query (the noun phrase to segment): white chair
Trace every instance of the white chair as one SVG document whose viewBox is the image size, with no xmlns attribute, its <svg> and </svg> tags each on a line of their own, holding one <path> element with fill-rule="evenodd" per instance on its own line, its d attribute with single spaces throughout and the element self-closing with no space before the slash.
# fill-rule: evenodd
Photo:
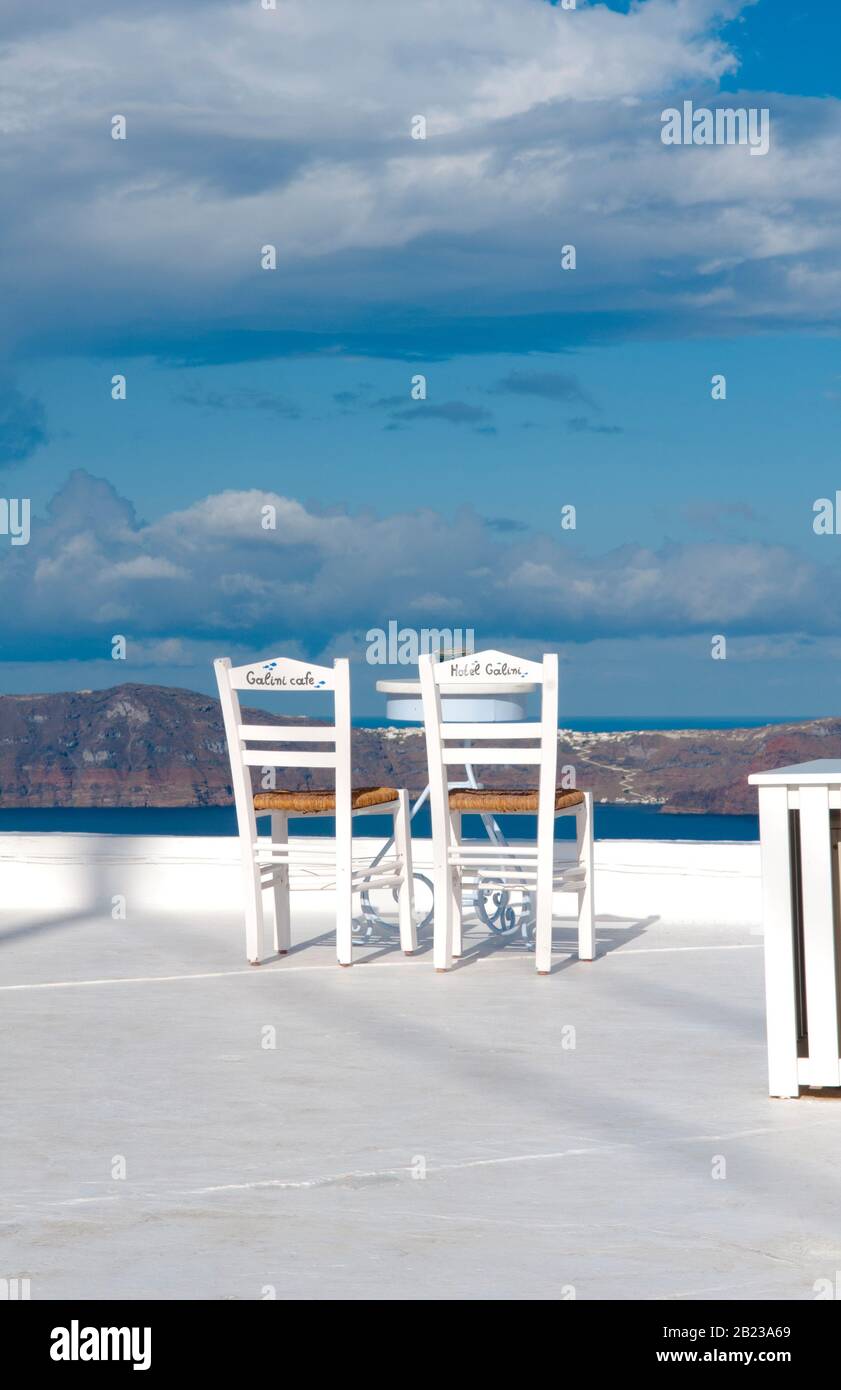
<svg viewBox="0 0 841 1390">
<path fill-rule="evenodd" d="M 229 754 L 241 849 L 245 899 L 247 959 L 256 966 L 267 952 L 264 937 L 263 888 L 274 888 L 274 949 L 281 956 L 290 948 L 290 871 L 298 870 L 335 883 L 337 957 L 342 966 L 352 965 L 353 894 L 383 888 L 397 891 L 401 948 L 409 955 L 416 949 L 408 792 L 388 787 L 352 788 L 349 660 L 337 659 L 331 668 L 279 657 L 236 668 L 224 657 L 214 662 Z M 295 693 L 333 691 L 334 724 L 288 725 L 243 723 L 237 691 L 250 690 L 257 699 L 264 692 Z M 394 816 L 395 853 L 375 866 L 354 863 L 352 852 L 352 817 L 383 813 Z M 250 768 L 335 769 L 334 790 L 272 790 L 253 793 Z M 335 816 L 335 841 L 289 839 L 288 818 L 299 816 Z M 258 840 L 256 814 L 271 813 L 271 836 L 268 842 Z M 300 751 L 275 744 L 333 744 L 329 751 Z"/>
<path fill-rule="evenodd" d="M 438 662 L 430 655 L 420 657 L 419 664 L 429 769 L 433 848 L 434 910 L 434 964 L 437 971 L 450 969 L 454 957 L 462 954 L 462 891 L 535 893 L 536 901 L 535 947 L 537 973 L 548 974 L 551 968 L 553 890 L 574 890 L 578 896 L 578 958 L 591 961 L 595 954 L 593 890 L 593 824 L 592 793 L 557 788 L 558 660 L 556 654 L 546 654 L 541 664 L 490 650 L 463 658 Z M 539 721 L 495 724 L 442 722 L 441 695 L 482 694 L 529 684 L 541 685 L 541 715 Z M 537 845 L 464 842 L 461 837 L 462 813 L 537 815 Z M 453 765 L 471 767 L 491 765 L 534 765 L 539 768 L 538 787 L 532 790 L 450 788 L 448 770 Z M 554 866 L 554 829 L 556 817 L 573 814 L 576 820 L 576 862 L 569 866 Z M 539 740 L 539 747 L 522 747 L 525 740 Z M 477 741 L 494 740 L 497 746 L 475 746 Z"/>
</svg>

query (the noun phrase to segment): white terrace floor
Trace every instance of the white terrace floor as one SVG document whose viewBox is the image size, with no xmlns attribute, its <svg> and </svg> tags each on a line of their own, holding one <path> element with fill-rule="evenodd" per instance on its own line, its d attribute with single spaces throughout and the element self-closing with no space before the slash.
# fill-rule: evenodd
<svg viewBox="0 0 841 1390">
<path fill-rule="evenodd" d="M 10 907 L 0 915 L 0 1043 L 4 1142 L 0 1154 L 0 1276 L 30 1278 L 32 1299 L 60 1298 L 327 1298 L 578 1298 L 583 1299 L 814 1298 L 814 1284 L 841 1269 L 841 1100 L 829 1095 L 773 1102 L 766 1097 L 761 941 L 755 924 L 674 926 L 661 919 L 601 920 L 597 961 L 580 965 L 570 953 L 573 931 L 559 922 L 555 972 L 540 979 L 525 948 L 488 943 L 486 933 L 470 932 L 468 959 L 448 977 L 434 974 L 427 950 L 409 961 L 388 945 L 364 950 L 352 971 L 335 966 L 327 901 L 305 899 L 291 956 L 253 970 L 242 962 L 242 930 L 234 912 L 143 910 L 115 923 L 108 910 Z M 703 897 L 704 884 L 688 876 L 685 891 Z"/>
</svg>

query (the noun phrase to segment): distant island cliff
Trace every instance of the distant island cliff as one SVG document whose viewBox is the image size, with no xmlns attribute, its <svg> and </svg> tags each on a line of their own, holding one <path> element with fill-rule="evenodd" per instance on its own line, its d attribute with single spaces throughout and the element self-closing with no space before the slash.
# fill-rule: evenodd
<svg viewBox="0 0 841 1390">
<path fill-rule="evenodd" d="M 0 696 L 0 805 L 7 807 L 170 807 L 227 805 L 233 797 L 220 710 L 216 700 L 184 689 L 129 683 L 109 689 L 56 694 Z M 592 789 L 598 801 L 632 804 L 660 804 L 665 812 L 755 813 L 756 799 L 746 780 L 749 772 L 819 757 L 841 757 L 841 718 L 742 729 L 581 733 L 559 729 L 559 768 L 573 766 L 577 785 Z M 406 785 L 414 793 L 426 784 L 425 746 L 422 729 L 355 729 L 353 735 L 353 775 L 356 785 Z M 514 772 L 489 767 L 482 775 L 486 784 L 528 785 L 533 775 L 528 767 Z M 279 783 L 291 787 L 329 785 L 329 774 L 278 773 Z M 250 710 L 263 723 L 311 722 Z"/>
</svg>

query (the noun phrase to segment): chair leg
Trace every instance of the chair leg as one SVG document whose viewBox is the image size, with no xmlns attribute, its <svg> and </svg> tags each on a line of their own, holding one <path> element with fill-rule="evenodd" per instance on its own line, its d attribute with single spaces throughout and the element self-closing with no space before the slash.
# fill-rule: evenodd
<svg viewBox="0 0 841 1390">
<path fill-rule="evenodd" d="M 549 833 L 538 834 L 538 842 L 536 896 L 535 963 L 538 974 L 547 975 L 551 973 L 552 944 L 553 881 L 554 875 L 554 821 L 549 828 Z"/>
<path fill-rule="evenodd" d="M 440 972 L 450 970 L 453 960 L 453 932 L 451 878 L 449 869 L 446 865 L 442 868 L 433 869 L 434 903 L 433 932 L 433 957 L 435 970 Z"/>
<path fill-rule="evenodd" d="M 273 887 L 274 907 L 274 943 L 276 952 L 280 955 L 288 954 L 291 944 L 290 887 L 289 864 L 275 865 L 275 875 Z M 273 812 L 271 816 L 271 833 L 272 843 L 285 849 L 288 845 L 288 814 L 284 812 Z"/>
<path fill-rule="evenodd" d="M 246 953 L 249 964 L 259 965 L 264 952 L 264 925 L 263 898 L 260 869 L 255 860 L 253 851 L 249 845 L 243 853 L 242 864 L 245 905 Z"/>
<path fill-rule="evenodd" d="M 448 860 L 448 813 L 445 809 L 443 818 L 437 819 L 433 806 L 432 833 L 433 868 L 432 873 L 434 898 L 433 909 L 433 961 L 435 970 L 440 972 L 450 970 L 453 960 L 452 872 Z"/>
<path fill-rule="evenodd" d="M 584 886 L 578 890 L 578 955 L 580 960 L 593 960 L 595 956 L 594 872 L 593 821 L 593 805 L 592 792 L 584 792 L 585 801 L 576 811 L 576 833 L 578 864 L 585 869 Z"/>
<path fill-rule="evenodd" d="M 454 958 L 460 958 L 462 954 L 463 913 L 461 872 L 458 868 L 452 867 L 450 873 L 450 885 L 452 928 L 452 950 Z M 461 834 L 462 816 L 460 811 L 450 811 L 452 845 L 459 845 L 461 841 Z"/>
<path fill-rule="evenodd" d="M 430 798 L 433 866 L 432 875 L 434 899 L 433 906 L 433 963 L 436 971 L 446 971 L 452 967 L 453 952 L 452 875 L 449 860 L 450 822 L 447 801 L 446 781 L 439 797 L 433 792 Z"/>
<path fill-rule="evenodd" d="M 394 814 L 394 830 L 395 848 L 402 862 L 403 881 L 399 890 L 398 906 L 401 949 L 408 955 L 413 954 L 417 948 L 417 938 L 414 913 L 414 888 L 409 798 L 407 789 L 401 789 L 398 793 L 398 806 Z"/>
<path fill-rule="evenodd" d="M 349 804 L 346 808 L 337 808 L 336 823 L 336 942 L 338 963 L 343 966 L 352 966 L 352 824 Z"/>
</svg>

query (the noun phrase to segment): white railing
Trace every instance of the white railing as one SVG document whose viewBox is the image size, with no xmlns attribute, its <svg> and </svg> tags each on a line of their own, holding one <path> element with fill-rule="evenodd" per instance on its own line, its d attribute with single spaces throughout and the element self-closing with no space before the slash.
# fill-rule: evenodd
<svg viewBox="0 0 841 1390">
<path fill-rule="evenodd" d="M 202 913 L 241 913 L 241 868 L 237 837 L 198 837 L 0 833 L 0 862 L 4 910 L 35 912 L 56 918 L 63 913 L 93 910 L 110 913 L 112 896 L 125 895 L 128 913 L 152 911 Z M 759 845 L 755 843 L 654 841 L 595 841 L 596 882 L 598 891 L 597 934 L 600 922 L 657 919 L 678 925 L 745 926 L 758 931 L 761 918 Z M 381 838 L 354 837 L 354 859 L 369 862 L 384 843 Z M 417 838 L 412 841 L 415 870 L 423 873 L 431 867 L 431 841 Z M 325 849 L 332 855 L 332 843 L 326 836 L 301 837 L 301 843 L 315 858 Z M 559 893 L 553 906 L 558 918 L 571 918 L 575 899 Z M 555 865 L 572 867 L 573 843 L 559 842 Z M 302 893 L 300 903 L 324 910 L 325 894 Z M 514 846 L 520 864 L 524 864 L 526 846 Z"/>
</svg>

